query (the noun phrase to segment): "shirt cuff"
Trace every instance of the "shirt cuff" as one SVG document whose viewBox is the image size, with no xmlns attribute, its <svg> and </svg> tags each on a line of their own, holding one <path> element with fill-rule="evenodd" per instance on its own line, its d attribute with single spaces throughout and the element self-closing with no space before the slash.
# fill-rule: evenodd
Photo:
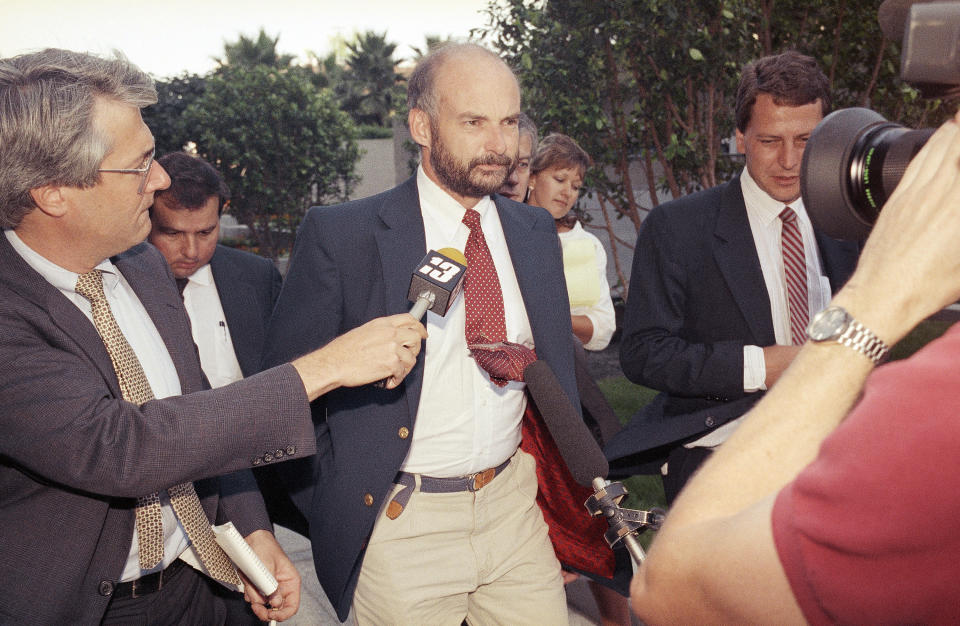
<svg viewBox="0 0 960 626">
<path fill-rule="evenodd" d="M 754 392 L 760 390 L 766 390 L 765 381 L 766 376 L 764 355 L 762 347 L 751 345 L 743 346 L 744 366 L 743 379 L 745 392 Z"/>
</svg>

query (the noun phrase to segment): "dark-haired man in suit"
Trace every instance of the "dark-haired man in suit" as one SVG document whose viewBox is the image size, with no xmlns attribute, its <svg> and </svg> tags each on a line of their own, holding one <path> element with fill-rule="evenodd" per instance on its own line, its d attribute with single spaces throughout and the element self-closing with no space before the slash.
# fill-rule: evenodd
<svg viewBox="0 0 960 626">
<path fill-rule="evenodd" d="M 805 338 L 806 322 L 829 302 L 832 293 L 841 287 L 856 265 L 857 245 L 830 239 L 814 231 L 800 197 L 800 164 L 807 138 L 830 108 L 829 82 L 813 58 L 792 51 L 750 62 L 743 70 L 736 98 L 737 147 L 747 157 L 743 173 L 724 184 L 662 205 L 653 210 L 641 226 L 635 251 L 620 354 L 622 367 L 628 379 L 663 392 L 605 447 L 614 471 L 622 473 L 657 472 L 666 461 L 664 485 L 669 503 L 712 450 L 729 436 L 742 416 L 778 378 L 794 358 Z"/>
<path fill-rule="evenodd" d="M 181 292 L 192 326 L 192 334 L 199 351 L 202 367 L 211 385 L 216 388 L 260 371 L 267 326 L 283 280 L 272 262 L 257 255 L 218 244 L 221 214 L 229 198 L 229 190 L 219 173 L 206 161 L 181 152 L 166 154 L 158 160 L 171 178 L 171 186 L 156 193 L 151 212 L 152 227 L 148 240 L 161 251 L 170 266 Z M 276 484 L 275 466 L 269 465 L 254 471 L 272 521 L 306 535 L 306 521 L 289 500 L 284 489 Z"/>
</svg>

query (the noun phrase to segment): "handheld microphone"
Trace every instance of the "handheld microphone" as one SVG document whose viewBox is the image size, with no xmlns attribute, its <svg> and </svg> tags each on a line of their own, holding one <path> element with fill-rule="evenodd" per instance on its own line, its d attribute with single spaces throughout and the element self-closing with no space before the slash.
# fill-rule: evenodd
<svg viewBox="0 0 960 626">
<path fill-rule="evenodd" d="M 591 433 L 574 408 L 549 365 L 545 361 L 536 360 L 524 369 L 523 378 L 538 409 L 574 479 L 581 485 L 591 486 L 594 478 L 599 476 L 606 477 L 609 471 L 608 461 Z"/>
<path fill-rule="evenodd" d="M 467 261 L 463 253 L 454 248 L 443 248 L 439 250 L 430 250 L 413 271 L 407 298 L 414 303 L 408 313 L 419 321 L 428 310 L 443 317 L 462 289 L 466 271 Z M 374 383 L 376 387 L 382 388 L 386 387 L 387 379 L 383 379 Z"/>
<path fill-rule="evenodd" d="M 462 289 L 466 269 L 467 261 L 462 252 L 453 248 L 444 248 L 438 251 L 434 250 L 429 251 L 412 275 L 407 299 L 415 303 L 410 312 L 411 316 L 419 320 L 429 310 L 443 317 Z"/>
</svg>

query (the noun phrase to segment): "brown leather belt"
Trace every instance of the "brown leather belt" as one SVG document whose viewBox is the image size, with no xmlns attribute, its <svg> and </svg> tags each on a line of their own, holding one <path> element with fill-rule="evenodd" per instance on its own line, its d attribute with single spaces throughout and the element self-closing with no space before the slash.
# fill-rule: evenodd
<svg viewBox="0 0 960 626">
<path fill-rule="evenodd" d="M 468 491 L 473 492 L 478 491 L 488 484 L 508 466 L 512 459 L 508 459 L 499 465 L 470 475 L 460 477 L 442 478 L 420 475 L 420 491 L 426 493 L 451 493 Z M 398 472 L 393 483 L 401 486 L 387 507 L 386 516 L 391 519 L 397 519 L 408 502 L 416 484 L 416 475 L 405 472 Z"/>
<path fill-rule="evenodd" d="M 117 583 L 112 594 L 112 598 L 135 598 L 147 595 L 158 591 L 185 567 L 190 566 L 181 559 L 177 559 L 165 569 L 128 582 Z"/>
</svg>

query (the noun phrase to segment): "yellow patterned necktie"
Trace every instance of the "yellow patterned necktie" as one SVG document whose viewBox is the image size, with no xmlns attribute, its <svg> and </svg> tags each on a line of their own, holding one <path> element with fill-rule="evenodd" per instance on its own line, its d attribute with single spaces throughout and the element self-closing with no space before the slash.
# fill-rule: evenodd
<svg viewBox="0 0 960 626">
<path fill-rule="evenodd" d="M 140 406 L 155 397 L 140 363 L 116 322 L 105 296 L 100 269 L 77 276 L 76 292 L 91 302 L 94 324 L 104 343 L 118 378 L 124 400 Z M 241 582 L 230 560 L 217 543 L 192 483 L 187 482 L 168 489 L 172 507 L 209 574 L 216 579 L 228 584 L 237 585 Z M 158 492 L 138 498 L 136 513 L 136 527 L 138 535 L 139 567 L 144 570 L 153 568 L 162 560 L 164 552 L 161 508 Z"/>
</svg>

